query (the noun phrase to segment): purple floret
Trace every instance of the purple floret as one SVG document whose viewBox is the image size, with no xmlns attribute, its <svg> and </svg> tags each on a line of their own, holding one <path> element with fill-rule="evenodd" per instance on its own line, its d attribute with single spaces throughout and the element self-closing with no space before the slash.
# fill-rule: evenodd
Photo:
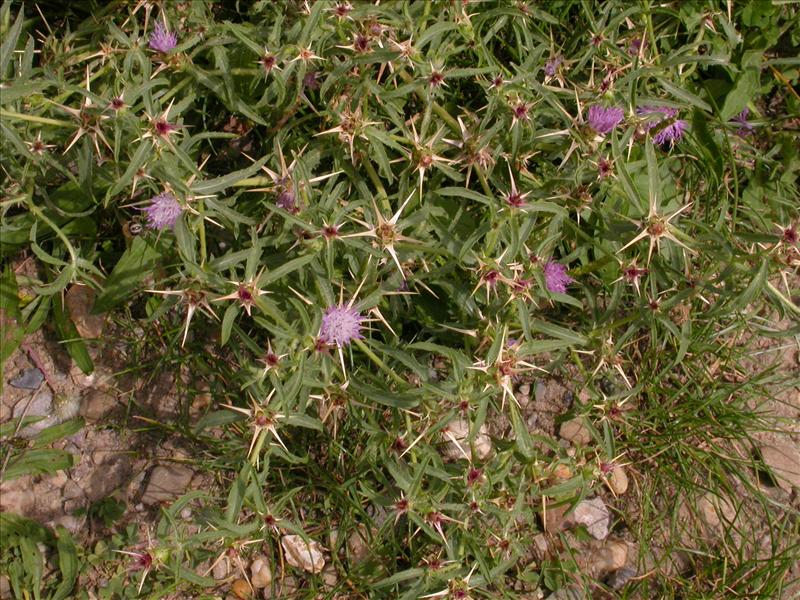
<svg viewBox="0 0 800 600">
<path fill-rule="evenodd" d="M 642 125 L 645 131 L 650 131 L 655 128 L 659 128 L 653 138 L 654 144 L 664 146 L 672 146 L 679 141 L 683 136 L 688 127 L 688 123 L 685 120 L 677 119 L 678 113 L 678 109 L 669 107 L 649 106 L 643 106 L 636 109 L 637 115 L 648 117 L 646 121 Z"/>
<path fill-rule="evenodd" d="M 682 138 L 688 126 L 686 121 L 678 119 L 663 128 L 654 136 L 653 140 L 654 144 L 663 146 L 666 145 L 672 146 Z"/>
<path fill-rule="evenodd" d="M 592 105 L 588 111 L 588 122 L 591 128 L 600 134 L 608 134 L 621 123 L 624 117 L 624 112 L 621 108 L 613 107 L 606 108 L 599 105 Z"/>
<path fill-rule="evenodd" d="M 162 53 L 166 53 L 177 47 L 177 34 L 173 32 L 169 32 L 162 23 L 157 23 L 150 37 L 149 46 L 152 49 Z"/>
<path fill-rule="evenodd" d="M 565 266 L 554 261 L 548 261 L 544 267 L 544 274 L 546 286 L 550 292 L 559 293 L 565 293 L 568 285 L 574 280 L 568 274 Z"/>
<path fill-rule="evenodd" d="M 146 214 L 147 222 L 147 226 L 153 229 L 162 230 L 168 228 L 173 228 L 178 219 L 183 211 L 183 209 L 173 194 L 169 192 L 164 192 L 151 199 L 150 205 L 142 209 Z"/>
<path fill-rule="evenodd" d="M 329 306 L 323 316 L 319 336 L 320 339 L 327 344 L 334 344 L 340 347 L 348 344 L 354 339 L 362 339 L 363 337 L 360 332 L 363 318 L 357 310 L 347 306 Z"/>
<path fill-rule="evenodd" d="M 752 134 L 756 128 L 748 121 L 748 118 L 750 113 L 749 108 L 745 108 L 736 116 L 732 120 L 740 125 L 739 129 L 737 129 L 736 134 L 740 137 L 745 137 Z"/>
</svg>

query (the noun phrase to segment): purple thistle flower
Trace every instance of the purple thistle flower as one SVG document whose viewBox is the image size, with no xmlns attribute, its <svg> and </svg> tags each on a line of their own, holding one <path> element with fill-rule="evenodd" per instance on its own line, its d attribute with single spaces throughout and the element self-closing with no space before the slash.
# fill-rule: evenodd
<svg viewBox="0 0 800 600">
<path fill-rule="evenodd" d="M 599 105 L 592 105 L 588 111 L 588 122 L 591 128 L 600 134 L 606 134 L 611 132 L 615 127 L 621 123 L 624 117 L 624 113 L 621 108 L 613 107 L 606 108 Z"/>
<path fill-rule="evenodd" d="M 296 203 L 296 197 L 292 190 L 287 188 L 281 191 L 278 196 L 275 204 L 280 208 L 294 214 L 299 212 Z"/>
<path fill-rule="evenodd" d="M 148 228 L 162 230 L 168 228 L 173 228 L 183 209 L 173 194 L 169 192 L 164 192 L 152 198 L 150 205 L 142 209 L 146 214 Z"/>
<path fill-rule="evenodd" d="M 567 270 L 565 266 L 561 264 L 551 260 L 544 265 L 544 274 L 546 286 L 548 291 L 556 293 L 566 293 L 567 285 L 574 280 L 567 274 Z"/>
<path fill-rule="evenodd" d="M 748 107 L 746 107 L 736 116 L 732 120 L 740 125 L 739 129 L 737 129 L 736 134 L 740 137 L 745 137 L 752 134 L 756 128 L 747 120 L 750 112 Z"/>
<path fill-rule="evenodd" d="M 667 119 L 674 118 L 678 115 L 678 110 L 674 108 L 654 106 L 643 106 L 636 109 L 636 114 L 639 116 L 645 116 L 649 117 L 642 125 L 646 131 L 649 131 L 665 120 Z"/>
<path fill-rule="evenodd" d="M 161 53 L 166 53 L 177 47 L 177 34 L 173 32 L 169 32 L 163 24 L 159 22 L 155 26 L 154 30 L 151 34 L 148 47 Z"/>
<path fill-rule="evenodd" d="M 641 38 L 637 37 L 632 39 L 630 44 L 628 48 L 628 54 L 632 56 L 638 55 L 643 46 L 646 47 L 646 42 Z"/>
<path fill-rule="evenodd" d="M 320 85 L 321 85 L 318 72 L 314 71 L 309 71 L 304 75 L 303 79 L 303 83 L 304 87 L 312 91 L 319 89 Z"/>
<path fill-rule="evenodd" d="M 668 125 L 662 129 L 654 136 L 653 140 L 654 144 L 663 146 L 667 145 L 672 146 L 682 138 L 688 126 L 686 121 L 678 119 Z"/>
<path fill-rule="evenodd" d="M 654 144 L 663 146 L 664 145 L 672 146 L 682 138 L 689 124 L 684 120 L 677 119 L 678 109 L 667 107 L 647 106 L 643 106 L 636 109 L 637 115 L 642 116 L 649 117 L 643 124 L 644 131 L 650 131 L 656 127 L 661 127 L 659 131 L 654 135 L 653 140 Z M 664 123 L 671 120 L 668 124 Z"/>
<path fill-rule="evenodd" d="M 563 57 L 557 56 L 550 60 L 545 64 L 544 71 L 546 76 L 550 77 L 554 76 L 558 68 L 563 61 Z"/>
<path fill-rule="evenodd" d="M 329 306 L 323 316 L 319 335 L 319 339 L 327 344 L 334 344 L 340 347 L 348 344 L 354 339 L 362 339 L 363 337 L 360 332 L 363 318 L 359 312 L 351 307 L 344 305 L 340 306 Z"/>
</svg>

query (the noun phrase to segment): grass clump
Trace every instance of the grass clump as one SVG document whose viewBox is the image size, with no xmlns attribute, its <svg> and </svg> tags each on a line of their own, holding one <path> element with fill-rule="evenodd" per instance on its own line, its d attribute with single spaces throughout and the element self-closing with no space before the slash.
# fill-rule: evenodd
<svg viewBox="0 0 800 600">
<path fill-rule="evenodd" d="M 631 597 L 781 597 L 796 575 L 797 506 L 759 485 L 758 433 L 777 428 L 762 409 L 782 389 L 797 385 L 796 371 L 749 360 L 754 342 L 768 336 L 796 345 L 798 241 L 798 10 L 792 4 L 720 4 L 456 2 L 142 2 L 73 4 L 65 14 L 49 4 L 2 4 L 2 221 L 4 360 L 27 335 L 50 324 L 74 363 L 89 374 L 104 339 L 82 339 L 62 298 L 78 282 L 94 289 L 93 312 L 111 315 L 132 359 L 124 369 L 146 378 L 171 373 L 187 401 L 170 421 L 131 406 L 140 419 L 115 424 L 167 437 L 191 451 L 189 463 L 211 482 L 163 508 L 146 531 L 132 527 L 113 505 L 91 509 L 118 527 L 91 550 L 75 546 L 68 535 L 4 514 L 6 568 L 14 595 L 90 596 L 76 581 L 105 581 L 107 595 L 205 598 L 224 589 L 244 598 L 252 594 L 250 560 L 262 555 L 273 575 L 266 589 L 295 598 L 530 598 L 545 592 Z M 612 538 L 624 541 L 635 576 L 617 586 L 584 556 L 600 547 L 585 528 L 544 532 L 548 513 L 597 495 L 611 507 Z M 618 465 L 627 469 L 631 490 L 612 494 L 608 474 Z M 578 416 L 585 440 L 559 441 L 559 425 Z M 729 520 L 717 530 L 699 517 L 704 501 Z M 62 558 L 61 570 L 46 571 L 38 541 Z M 33 257 L 37 269 L 26 275 L 11 267 L 19 256 Z M 562 389 L 548 418 L 544 390 L 557 384 Z M 230 580 L 214 579 L 214 567 L 230 563 Z M 188 408 L 200 393 L 210 397 L 200 414 Z"/>
</svg>

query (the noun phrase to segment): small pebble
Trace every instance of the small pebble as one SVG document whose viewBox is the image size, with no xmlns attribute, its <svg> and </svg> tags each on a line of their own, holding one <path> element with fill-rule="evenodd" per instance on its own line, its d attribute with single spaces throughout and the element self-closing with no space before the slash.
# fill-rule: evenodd
<svg viewBox="0 0 800 600">
<path fill-rule="evenodd" d="M 629 581 L 636 576 L 636 570 L 629 567 L 625 567 L 614 572 L 608 579 L 608 585 L 615 591 L 620 589 Z"/>
<path fill-rule="evenodd" d="M 248 600 L 251 596 L 251 590 L 250 586 L 246 580 L 242 579 L 236 579 L 231 586 L 231 590 L 235 596 L 241 600 Z"/>
<path fill-rule="evenodd" d="M 43 373 L 38 368 L 35 367 L 26 369 L 17 377 L 9 381 L 9 384 L 13 387 L 20 389 L 36 390 L 40 386 L 44 379 Z"/>
<path fill-rule="evenodd" d="M 629 482 L 627 474 L 622 466 L 615 466 L 608 477 L 608 483 L 610 487 L 616 495 L 624 495 L 628 488 Z"/>
<path fill-rule="evenodd" d="M 264 557 L 259 556 L 255 558 L 251 564 L 251 582 L 254 588 L 259 589 L 269 586 L 272 581 L 272 575 L 268 560 Z"/>
<path fill-rule="evenodd" d="M 192 510 L 188 507 L 184 507 L 181 511 L 180 515 L 182 519 L 186 520 L 190 519 L 192 515 Z"/>
<path fill-rule="evenodd" d="M 588 429 L 584 424 L 582 419 L 580 417 L 576 417 L 561 424 L 559 431 L 560 437 L 573 443 L 574 444 L 586 445 L 592 440 L 591 435 Z"/>
</svg>

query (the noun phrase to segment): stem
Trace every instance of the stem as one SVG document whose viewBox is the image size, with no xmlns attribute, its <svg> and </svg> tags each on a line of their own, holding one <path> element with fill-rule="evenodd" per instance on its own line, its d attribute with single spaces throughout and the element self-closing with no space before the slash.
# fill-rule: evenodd
<svg viewBox="0 0 800 600">
<path fill-rule="evenodd" d="M 199 227 L 200 241 L 200 248 L 201 258 L 200 267 L 202 268 L 205 264 L 207 253 L 205 224 L 205 219 L 201 218 Z M 201 200 L 200 205 L 201 212 L 204 211 L 204 205 Z"/>
<path fill-rule="evenodd" d="M 69 240 L 61 230 L 33 203 L 31 196 L 27 198 L 28 209 L 36 216 L 52 229 L 56 234 L 64 243 L 68 250 L 73 267 L 77 267 L 77 255 Z"/>
<path fill-rule="evenodd" d="M 494 198 L 494 194 L 489 186 L 484 174 L 479 166 L 475 166 L 474 169 L 477 174 L 483 190 L 488 199 Z"/>
<path fill-rule="evenodd" d="M 257 464 L 259 460 L 260 454 L 266 438 L 267 430 L 263 428 L 259 433 L 251 454 L 250 459 L 251 464 Z"/>
<path fill-rule="evenodd" d="M 274 183 L 270 177 L 259 176 L 261 177 L 254 177 L 244 178 L 232 184 L 231 183 L 232 187 L 246 187 L 253 186 L 270 185 Z"/>
<path fill-rule="evenodd" d="M 404 386 L 408 384 L 379 358 L 362 340 L 356 338 L 354 341 L 358 348 L 368 356 L 379 368 L 385 372 L 397 383 Z"/>
<path fill-rule="evenodd" d="M 32 115 L 28 115 L 2 109 L 0 109 L 0 117 L 15 119 L 48 125 L 52 125 L 66 127 L 72 127 L 73 125 L 71 122 Z"/>
<path fill-rule="evenodd" d="M 430 105 L 433 111 L 456 133 L 460 133 L 460 128 L 457 121 L 440 105 L 436 101 L 431 101 Z M 398 73 L 405 83 L 413 83 L 413 77 L 404 70 L 402 70 Z M 423 100 L 427 99 L 417 92 L 417 96 Z"/>
<path fill-rule="evenodd" d="M 391 206 L 388 200 L 388 196 L 382 183 L 370 160 L 365 156 L 363 159 L 362 163 L 369 177 L 382 200 L 383 208 L 391 214 Z"/>
</svg>

